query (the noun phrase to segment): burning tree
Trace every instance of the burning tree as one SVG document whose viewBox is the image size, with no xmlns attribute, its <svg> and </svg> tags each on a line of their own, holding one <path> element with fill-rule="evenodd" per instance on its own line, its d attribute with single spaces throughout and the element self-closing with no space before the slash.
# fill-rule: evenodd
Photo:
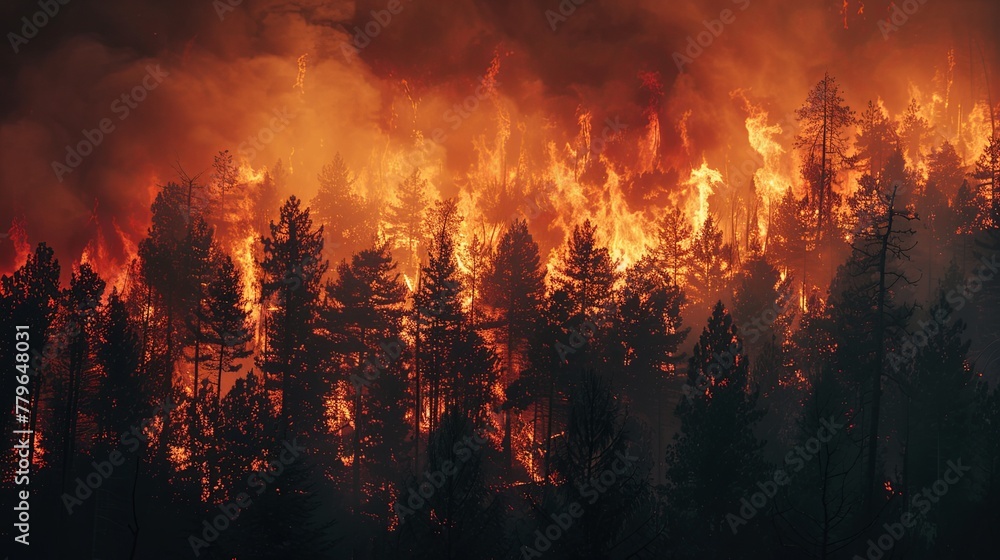
<svg viewBox="0 0 1000 560">
<path fill-rule="evenodd" d="M 280 398 L 282 439 L 321 431 L 326 383 L 315 367 L 316 356 L 307 350 L 318 341 L 314 331 L 320 307 L 321 282 L 328 265 L 323 259 L 323 226 L 314 229 L 308 208 L 302 210 L 300 200 L 293 196 L 282 205 L 279 222 L 270 224 L 270 237 L 263 240 L 265 258 L 259 263 L 262 273 L 262 303 L 267 306 L 264 328 L 265 348 L 259 359 L 260 366 Z"/>
<path fill-rule="evenodd" d="M 855 113 L 845 103 L 835 78 L 828 74 L 809 92 L 805 104 L 795 112 L 801 129 L 795 140 L 795 147 L 803 151 L 802 176 L 808 187 L 810 205 L 815 221 L 815 236 L 819 244 L 830 235 L 835 224 L 834 209 L 838 206 L 839 196 L 834 190 L 840 172 L 853 166 L 856 161 L 856 156 L 847 155 L 850 147 L 846 131 L 856 123 Z"/>
</svg>

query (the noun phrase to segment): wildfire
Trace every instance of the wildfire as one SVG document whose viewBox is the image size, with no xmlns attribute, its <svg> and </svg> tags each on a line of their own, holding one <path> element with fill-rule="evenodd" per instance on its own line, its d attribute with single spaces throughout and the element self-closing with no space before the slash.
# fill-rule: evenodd
<svg viewBox="0 0 1000 560">
<path fill-rule="evenodd" d="M 122 229 L 118 223 L 117 217 L 112 216 L 112 227 L 117 238 L 117 243 L 120 248 L 120 257 L 116 255 L 116 251 L 109 249 L 103 226 L 100 222 L 96 202 L 89 223 L 93 225 L 93 235 L 82 251 L 76 265 L 88 264 L 93 268 L 98 271 L 107 283 L 108 291 L 113 287 L 122 290 L 127 277 L 129 265 L 138 253 L 137 246 Z"/>
<path fill-rule="evenodd" d="M 138 254 L 138 250 L 137 246 L 121 228 L 118 223 L 117 218 L 113 216 L 112 221 L 112 226 L 118 238 L 122 251 L 122 261 L 118 262 L 112 259 L 112 265 L 101 270 L 107 270 L 104 274 L 108 287 L 117 287 L 119 290 L 123 289 L 128 275 L 129 266 Z"/>
<path fill-rule="evenodd" d="M 928 122 L 932 131 L 931 143 L 925 149 L 937 149 L 945 141 L 950 142 L 967 164 L 973 163 L 986 148 L 994 134 L 993 122 L 989 105 L 982 101 L 967 105 L 953 103 L 954 75 L 956 62 L 954 49 L 947 52 L 947 62 L 944 69 L 938 71 L 931 87 L 921 86 L 913 83 L 909 83 L 909 95 L 918 109 L 917 115 Z M 910 162 L 922 172 L 926 178 L 926 165 L 922 162 Z"/>
<path fill-rule="evenodd" d="M 257 281 L 256 266 L 254 252 L 257 241 L 255 234 L 251 233 L 237 241 L 233 249 L 233 259 L 234 263 L 240 271 L 243 283 L 243 296 L 249 307 L 251 323 L 255 325 L 259 323 L 259 306 L 254 304 L 260 299 L 260 287 Z M 258 329 L 255 339 L 258 343 L 260 334 Z"/>
<path fill-rule="evenodd" d="M 263 168 L 256 170 L 251 166 L 245 162 L 240 165 L 238 173 L 238 183 L 252 185 L 257 185 L 263 181 L 266 173 L 266 168 Z"/>
<path fill-rule="evenodd" d="M 723 184 L 723 176 L 719 171 L 708 166 L 707 160 L 703 160 L 700 167 L 691 171 L 690 178 L 681 185 L 689 188 L 689 191 L 693 191 L 688 203 L 686 214 L 692 217 L 692 227 L 696 231 L 702 227 L 709 214 L 709 198 L 715 191 L 715 186 Z"/>
<path fill-rule="evenodd" d="M 794 175 L 785 157 L 786 151 L 776 139 L 784 132 L 780 124 L 768 124 L 768 112 L 759 107 L 748 104 L 750 113 L 745 122 L 750 145 L 759 156 L 760 166 L 753 174 L 757 191 L 764 201 L 764 216 L 768 218 L 759 221 L 759 232 L 762 239 L 766 239 L 770 218 L 773 214 L 774 207 L 780 200 L 787 187 L 793 183 L 792 179 Z M 740 162 L 735 172 L 740 175 L 747 173 L 747 169 L 758 163 L 750 160 Z"/>
<path fill-rule="evenodd" d="M 643 173 L 657 170 L 661 151 L 661 133 L 659 115 L 659 106 L 665 92 L 659 74 L 651 72 L 643 72 L 638 75 L 644 87 L 650 94 L 650 100 L 644 111 L 647 122 L 646 133 L 639 147 L 639 155 L 638 170 Z"/>
<path fill-rule="evenodd" d="M 304 85 L 309 54 L 304 52 L 297 60 L 297 65 L 298 69 L 295 83 L 295 87 L 302 95 L 305 90 L 305 85 Z"/>
<path fill-rule="evenodd" d="M 19 218 L 15 217 L 12 221 L 9 229 L 7 233 L 13 244 L 15 252 L 15 256 L 13 265 L 15 269 L 19 268 L 26 263 L 31 250 L 26 229 L 26 221 L 23 217 Z"/>
</svg>

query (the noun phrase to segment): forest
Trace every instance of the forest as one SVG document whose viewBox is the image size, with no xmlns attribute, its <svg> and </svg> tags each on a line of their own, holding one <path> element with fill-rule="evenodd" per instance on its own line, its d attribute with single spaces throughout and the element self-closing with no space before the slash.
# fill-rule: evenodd
<svg viewBox="0 0 1000 560">
<path fill-rule="evenodd" d="M 548 257 L 535 238 L 560 191 L 533 185 L 534 198 L 488 228 L 457 198 L 439 197 L 417 165 L 381 200 L 358 186 L 365 179 L 336 153 L 320 171 L 316 196 L 304 200 L 284 164 L 249 172 L 229 150 L 217 153 L 210 173 L 157 184 L 146 233 L 122 269 L 103 268 L 95 255 L 67 259 L 40 241 L 0 283 L 0 356 L 22 373 L 0 376 L 4 398 L 26 384 L 31 421 L 3 415 L 5 447 L 19 449 L 13 429 L 30 427 L 32 558 L 214 558 L 263 559 L 748 558 L 995 558 L 1000 499 L 1000 391 L 997 386 L 1000 219 L 1000 136 L 993 134 L 969 165 L 949 140 L 928 148 L 931 127 L 915 103 L 897 119 L 875 102 L 858 114 L 848 106 L 836 78 L 827 74 L 805 96 L 794 116 L 800 175 L 766 205 L 755 173 L 739 204 L 658 208 L 647 243 L 622 256 L 606 242 L 617 224 L 581 219 Z M 15 508 L 17 463 L 4 456 L 3 507 Z M 580 183 L 613 167 L 607 158 L 589 157 L 581 163 Z M 507 196 L 525 186 L 504 181 L 485 186 Z"/>
</svg>

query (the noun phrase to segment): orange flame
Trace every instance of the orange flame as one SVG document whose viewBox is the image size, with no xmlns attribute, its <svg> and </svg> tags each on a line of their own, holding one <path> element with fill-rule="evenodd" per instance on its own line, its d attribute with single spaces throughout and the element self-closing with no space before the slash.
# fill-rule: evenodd
<svg viewBox="0 0 1000 560">
<path fill-rule="evenodd" d="M 15 250 L 14 269 L 18 269 L 26 263 L 31 250 L 26 229 L 26 221 L 24 217 L 13 219 L 10 227 L 7 233 L 13 244 Z"/>
<path fill-rule="evenodd" d="M 703 161 L 700 167 L 692 170 L 689 179 L 682 184 L 693 191 L 692 195 L 687 205 L 687 214 L 692 216 L 692 227 L 696 232 L 701 228 L 708 216 L 709 210 L 708 198 L 715 192 L 715 185 L 723 185 L 723 175 L 717 170 L 709 167 L 707 161 Z"/>
</svg>

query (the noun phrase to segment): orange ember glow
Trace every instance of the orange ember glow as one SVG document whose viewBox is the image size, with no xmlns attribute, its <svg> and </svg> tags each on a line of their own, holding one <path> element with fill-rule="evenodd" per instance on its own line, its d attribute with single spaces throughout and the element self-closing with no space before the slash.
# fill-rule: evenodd
<svg viewBox="0 0 1000 560">
<path fill-rule="evenodd" d="M 15 217 L 12 221 L 9 229 L 7 235 L 12 242 L 15 250 L 14 264 L 14 268 L 19 268 L 25 264 L 31 250 L 26 229 L 26 223 L 23 217 L 19 218 Z"/>
</svg>

